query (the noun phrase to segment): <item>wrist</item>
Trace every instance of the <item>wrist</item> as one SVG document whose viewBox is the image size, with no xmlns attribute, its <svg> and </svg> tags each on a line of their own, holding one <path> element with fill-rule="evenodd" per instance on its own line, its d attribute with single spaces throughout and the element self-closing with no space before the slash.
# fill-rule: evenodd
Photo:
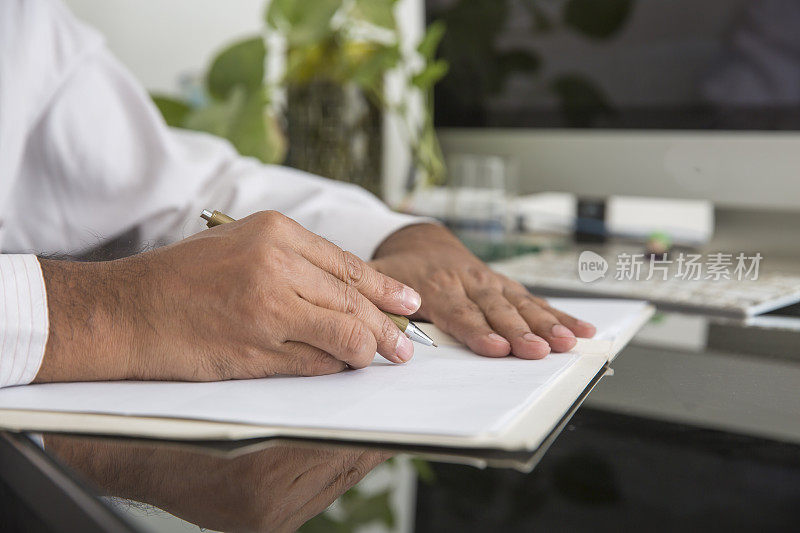
<svg viewBox="0 0 800 533">
<path fill-rule="evenodd" d="M 48 338 L 42 363 L 34 382 L 116 380 L 129 378 L 132 374 L 133 348 L 130 313 L 126 312 L 127 302 L 124 285 L 114 278 L 114 262 L 77 262 L 40 260 L 47 296 L 49 324 Z"/>
<path fill-rule="evenodd" d="M 389 256 L 413 251 L 417 252 L 428 249 L 442 250 L 447 249 L 469 252 L 453 233 L 444 226 L 430 223 L 421 223 L 403 227 L 390 235 L 376 248 L 373 259 L 379 259 Z"/>
</svg>

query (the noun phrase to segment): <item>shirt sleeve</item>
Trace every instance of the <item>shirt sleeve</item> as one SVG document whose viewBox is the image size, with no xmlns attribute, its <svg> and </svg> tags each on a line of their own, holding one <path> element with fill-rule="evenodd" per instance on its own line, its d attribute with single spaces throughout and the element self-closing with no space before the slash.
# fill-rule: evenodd
<svg viewBox="0 0 800 533">
<path fill-rule="evenodd" d="M 48 331 L 47 305 L 44 282 L 39 262 L 34 255 L 21 255 L 1 254 L 0 259 L 0 387 L 25 384 L 30 383 L 38 373 L 44 353 Z"/>
<path fill-rule="evenodd" d="M 145 245 L 173 242 L 204 228 L 199 213 L 204 209 L 219 209 L 238 219 L 257 210 L 277 210 L 364 259 L 369 259 L 380 242 L 399 228 L 425 220 L 393 212 L 376 197 L 357 186 L 333 181 L 285 167 L 262 164 L 255 159 L 240 157 L 228 142 L 210 135 L 168 128 L 146 92 L 104 47 L 99 47 L 76 69 L 58 93 L 29 141 L 35 145 L 22 165 L 25 175 L 16 188 L 15 212 L 6 218 L 5 250 L 79 254 L 137 227 Z"/>
</svg>

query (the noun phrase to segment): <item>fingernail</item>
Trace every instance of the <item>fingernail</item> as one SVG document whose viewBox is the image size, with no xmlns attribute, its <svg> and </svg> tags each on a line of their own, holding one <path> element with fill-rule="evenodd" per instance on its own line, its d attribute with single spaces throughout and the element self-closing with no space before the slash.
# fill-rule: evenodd
<svg viewBox="0 0 800 533">
<path fill-rule="evenodd" d="M 417 311 L 421 305 L 421 298 L 419 294 L 414 290 L 407 287 L 403 289 L 402 296 L 402 305 L 409 311 L 413 313 Z"/>
<path fill-rule="evenodd" d="M 496 342 L 502 342 L 507 344 L 508 342 L 505 338 L 495 333 L 488 334 L 488 338 Z"/>
<path fill-rule="evenodd" d="M 557 324 L 552 327 L 551 331 L 553 336 L 557 337 L 568 338 L 575 338 L 575 334 L 562 324 Z"/>
<path fill-rule="evenodd" d="M 522 338 L 528 342 L 532 342 L 547 343 L 547 341 L 536 335 L 532 333 L 526 333 Z"/>
<path fill-rule="evenodd" d="M 577 323 L 579 326 L 588 327 L 594 327 L 594 325 L 585 321 L 579 320 L 578 319 Z"/>
<path fill-rule="evenodd" d="M 400 361 L 405 362 L 409 361 L 413 356 L 414 349 L 411 340 L 403 334 L 399 334 L 396 346 L 396 354 Z"/>
</svg>

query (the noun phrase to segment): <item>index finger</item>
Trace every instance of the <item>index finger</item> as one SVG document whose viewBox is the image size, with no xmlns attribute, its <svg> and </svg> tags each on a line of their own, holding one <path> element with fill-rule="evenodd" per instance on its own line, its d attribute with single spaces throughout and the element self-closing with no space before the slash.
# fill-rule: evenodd
<svg viewBox="0 0 800 533">
<path fill-rule="evenodd" d="M 380 309 L 403 315 L 414 314 L 421 306 L 421 297 L 415 290 L 396 280 L 379 272 L 352 253 L 344 250 L 320 236 L 313 233 L 298 225 L 303 231 L 308 233 L 307 239 L 298 239 L 296 246 L 299 253 L 314 265 L 328 272 L 345 283 L 355 288 Z"/>
</svg>

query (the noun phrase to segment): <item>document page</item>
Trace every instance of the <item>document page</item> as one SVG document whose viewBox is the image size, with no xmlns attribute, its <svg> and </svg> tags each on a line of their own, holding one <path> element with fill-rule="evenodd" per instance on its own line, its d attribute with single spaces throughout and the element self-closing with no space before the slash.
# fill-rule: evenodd
<svg viewBox="0 0 800 533">
<path fill-rule="evenodd" d="M 208 383 L 145 382 L 109 382 L 29 385 L 0 390 L 0 408 L 160 417 L 243 423 L 255 425 L 467 436 L 499 432 L 514 415 L 533 402 L 580 357 L 580 353 L 551 354 L 539 361 L 523 360 L 512 357 L 496 359 L 478 356 L 459 346 L 426 347 L 416 344 L 414 358 L 406 365 L 395 365 L 377 356 L 370 367 L 322 377 L 299 377 L 281 376 L 262 379 Z M 603 305 L 602 301 L 564 300 L 552 304 L 600 326 L 599 335 L 605 337 L 640 308 L 625 301 L 623 307 Z"/>
</svg>

